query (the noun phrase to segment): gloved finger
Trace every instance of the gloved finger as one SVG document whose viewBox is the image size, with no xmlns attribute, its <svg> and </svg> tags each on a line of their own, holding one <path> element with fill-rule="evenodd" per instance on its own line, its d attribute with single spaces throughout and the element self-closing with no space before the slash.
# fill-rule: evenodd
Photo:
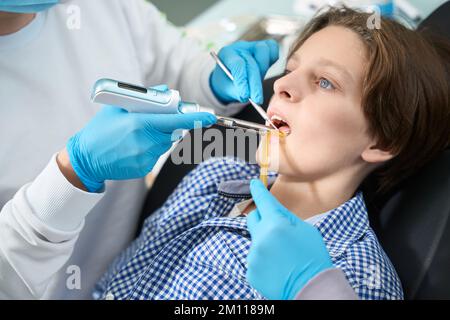
<svg viewBox="0 0 450 320">
<path fill-rule="evenodd" d="M 253 41 L 240 41 L 233 44 L 233 46 L 237 49 L 250 51 L 253 55 L 255 54 L 259 44 L 263 44 L 267 45 L 268 49 L 269 49 L 270 65 L 277 61 L 279 57 L 279 46 L 277 42 L 275 40 L 271 39 L 265 39 L 267 40 Z"/>
<path fill-rule="evenodd" d="M 162 85 L 153 86 L 150 88 L 160 91 L 166 91 L 170 88 L 165 84 L 160 84 Z"/>
<path fill-rule="evenodd" d="M 270 49 L 265 41 L 259 41 L 255 43 L 253 53 L 254 58 L 256 61 L 259 67 L 260 71 L 260 75 L 262 79 L 264 78 L 267 71 L 270 67 L 271 65 L 270 60 Z"/>
<path fill-rule="evenodd" d="M 145 121 L 146 121 L 149 128 L 157 130 L 163 133 L 171 133 L 177 129 L 188 129 L 188 130 L 212 125 L 212 124 L 216 123 L 217 119 L 215 115 L 207 112 L 194 112 L 196 113 L 178 114 L 138 114 L 137 116 L 145 117 Z"/>
<path fill-rule="evenodd" d="M 126 109 L 118 107 L 118 106 L 107 105 L 103 105 L 99 113 L 111 114 L 128 113 L 128 112 Z"/>
<path fill-rule="evenodd" d="M 253 288 L 254 288 L 259 292 L 265 297 L 269 299 L 277 299 L 276 291 L 278 286 L 283 285 L 276 282 L 279 279 L 273 275 L 274 269 L 267 266 L 268 265 L 267 260 L 272 258 L 272 256 L 266 252 L 262 251 L 260 246 L 252 241 L 249 250 L 246 260 L 247 260 L 247 265 L 246 278 Z M 274 285 L 266 283 L 269 281 L 277 284 Z"/>
<path fill-rule="evenodd" d="M 259 247 L 252 241 L 246 258 L 248 269 L 247 267 L 246 277 L 249 282 L 254 286 L 260 283 L 262 279 L 262 275 L 264 274 L 264 269 L 265 265 L 264 260 L 271 257 L 264 257 L 264 253 L 261 253 Z"/>
<path fill-rule="evenodd" d="M 278 44 L 275 40 L 271 39 L 267 39 L 269 40 L 264 40 L 270 51 L 270 65 L 271 65 L 276 62 L 279 58 L 279 46 Z"/>
<path fill-rule="evenodd" d="M 253 56 L 250 54 L 245 52 L 241 52 L 241 56 L 245 59 L 247 68 L 248 86 L 250 90 L 250 98 L 255 102 L 259 104 L 263 103 L 263 92 L 261 72 L 257 63 Z"/>
<path fill-rule="evenodd" d="M 250 184 L 250 188 L 253 200 L 260 214 L 262 220 L 266 219 L 270 217 L 278 216 L 285 210 L 285 207 L 281 205 L 275 197 L 270 193 L 260 180 L 256 179 L 252 179 Z"/>
<path fill-rule="evenodd" d="M 256 54 L 259 52 L 264 52 L 268 57 L 269 63 L 268 61 L 269 67 L 279 59 L 279 46 L 277 42 L 275 40 L 271 39 L 266 39 L 268 40 L 263 40 L 259 41 L 249 42 L 250 46 L 249 51 L 250 49 L 252 53 L 256 58 Z"/>
<path fill-rule="evenodd" d="M 255 238 L 257 234 L 257 228 L 261 219 L 260 215 L 258 211 L 259 210 L 254 210 L 248 214 L 247 219 L 247 227 L 250 233 L 252 238 Z"/>
<path fill-rule="evenodd" d="M 152 146 L 151 147 L 151 148 L 147 150 L 147 155 L 151 156 L 149 157 L 151 161 L 152 162 L 147 163 L 146 173 L 144 171 L 144 175 L 148 174 L 153 168 L 158 158 L 165 153 L 172 147 L 173 143 L 170 139 L 170 135 L 166 134 L 160 134 L 158 137 L 158 147 Z"/>
<path fill-rule="evenodd" d="M 181 140 L 184 136 L 184 130 L 182 129 L 177 129 L 173 131 L 171 135 L 171 141 L 174 142 Z"/>
<path fill-rule="evenodd" d="M 219 52 L 219 56 L 224 65 L 228 68 L 234 79 L 233 84 L 235 87 L 238 95 L 237 99 L 241 102 L 247 102 L 250 95 L 248 83 L 247 66 L 245 59 L 239 55 L 237 51 L 231 48 L 225 48 Z M 225 77 L 227 77 L 225 73 L 221 70 L 224 74 Z"/>
<path fill-rule="evenodd" d="M 260 285 L 262 277 L 260 275 L 260 267 L 258 267 L 262 264 L 260 263 L 261 257 L 257 255 L 260 253 L 254 250 L 254 243 L 252 242 L 249 249 L 246 259 L 247 264 L 246 277 L 247 280 L 252 286 L 253 287 L 260 292 Z"/>
<path fill-rule="evenodd" d="M 297 226 L 301 224 L 310 225 L 304 221 L 296 215 L 291 212 L 282 205 L 269 191 L 262 183 L 259 179 L 253 179 L 250 184 L 251 194 L 260 214 L 262 222 L 266 218 L 280 217 L 289 222 L 289 224 Z"/>
</svg>

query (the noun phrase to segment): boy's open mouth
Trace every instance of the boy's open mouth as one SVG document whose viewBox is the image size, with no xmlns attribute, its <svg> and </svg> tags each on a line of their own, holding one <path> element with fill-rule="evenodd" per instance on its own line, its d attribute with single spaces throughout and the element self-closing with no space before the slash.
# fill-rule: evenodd
<svg viewBox="0 0 450 320">
<path fill-rule="evenodd" d="M 289 134 L 291 130 L 290 131 L 290 127 L 287 121 L 286 121 L 278 115 L 272 115 L 270 119 L 273 123 L 278 129 L 280 131 L 284 133 Z"/>
</svg>

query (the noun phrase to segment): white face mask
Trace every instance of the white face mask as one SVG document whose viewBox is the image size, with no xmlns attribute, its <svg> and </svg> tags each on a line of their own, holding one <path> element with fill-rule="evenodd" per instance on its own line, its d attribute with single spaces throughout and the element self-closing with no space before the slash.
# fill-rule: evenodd
<svg viewBox="0 0 450 320">
<path fill-rule="evenodd" d="M 60 2 L 59 0 L 0 0 L 0 11 L 14 12 L 19 13 L 34 13 L 45 10 Z"/>
</svg>

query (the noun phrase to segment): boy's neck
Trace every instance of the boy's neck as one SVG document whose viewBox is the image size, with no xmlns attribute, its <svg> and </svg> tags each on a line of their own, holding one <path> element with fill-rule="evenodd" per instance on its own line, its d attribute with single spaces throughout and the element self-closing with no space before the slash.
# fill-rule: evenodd
<svg viewBox="0 0 450 320">
<path fill-rule="evenodd" d="M 34 18 L 36 14 L 32 13 L 18 13 L 6 12 L 0 11 L 0 36 L 11 34 L 17 32 L 29 24 Z"/>
<path fill-rule="evenodd" d="M 279 175 L 269 191 L 278 199 L 283 206 L 303 220 L 307 219 L 311 217 L 328 211 L 338 207 L 353 197 L 354 194 L 364 177 L 358 177 L 358 175 L 351 175 L 355 178 L 351 179 L 336 176 L 312 182 L 303 182 L 287 176 Z"/>
</svg>

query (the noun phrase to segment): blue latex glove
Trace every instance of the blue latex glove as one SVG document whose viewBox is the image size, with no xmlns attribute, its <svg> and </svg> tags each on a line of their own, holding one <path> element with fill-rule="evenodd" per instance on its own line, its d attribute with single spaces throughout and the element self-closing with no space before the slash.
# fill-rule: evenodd
<svg viewBox="0 0 450 320">
<path fill-rule="evenodd" d="M 86 126 L 69 140 L 66 146 L 73 169 L 87 189 L 91 192 L 99 191 L 103 186 L 105 180 L 123 180 L 143 177 L 150 172 L 159 157 L 171 147 L 173 141 L 172 132 L 178 129 L 191 129 L 195 127 L 213 125 L 216 121 L 216 117 L 212 114 L 206 112 L 185 114 L 156 114 L 130 113 L 123 109 L 105 105 Z"/>
<path fill-rule="evenodd" d="M 210 77 L 210 85 L 215 95 L 222 103 L 239 102 L 247 102 L 250 98 L 255 102 L 259 104 L 263 103 L 263 96 L 262 81 L 269 68 L 274 62 L 278 60 L 279 52 L 279 48 L 277 42 L 273 40 L 263 40 L 265 41 L 247 42 L 243 41 L 234 43 L 221 49 L 218 55 L 220 59 L 229 70 L 233 76 L 235 80 L 234 82 L 230 80 L 220 67 L 217 64 Z"/>
<path fill-rule="evenodd" d="M 247 221 L 252 240 L 252 244 L 247 259 L 248 264 L 247 279 L 252 286 L 268 299 L 293 299 L 309 280 L 322 271 L 333 267 L 330 257 L 320 233 L 317 228 L 303 221 L 285 208 L 277 200 L 264 186 L 259 180 L 252 180 L 250 185 L 253 198 L 257 208 L 249 214 Z"/>
</svg>

